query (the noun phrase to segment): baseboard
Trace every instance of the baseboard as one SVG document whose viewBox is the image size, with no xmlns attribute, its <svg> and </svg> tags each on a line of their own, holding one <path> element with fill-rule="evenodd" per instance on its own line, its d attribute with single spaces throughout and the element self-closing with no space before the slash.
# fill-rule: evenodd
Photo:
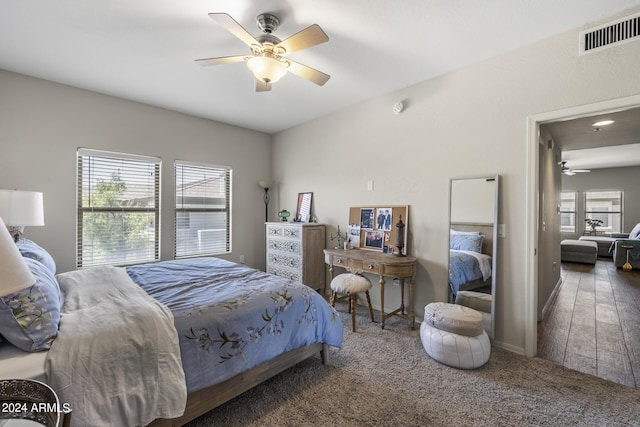
<svg viewBox="0 0 640 427">
<path fill-rule="evenodd" d="M 559 292 L 560 288 L 562 284 L 562 278 L 560 277 L 552 292 L 552 293 L 545 304 L 542 310 L 541 317 L 538 321 L 542 321 L 545 319 L 548 312 L 551 308 Z"/>
<path fill-rule="evenodd" d="M 492 346 L 520 355 L 525 356 L 525 350 L 523 347 L 519 347 L 504 343 L 505 342 L 499 342 L 495 340 L 491 342 Z"/>
</svg>

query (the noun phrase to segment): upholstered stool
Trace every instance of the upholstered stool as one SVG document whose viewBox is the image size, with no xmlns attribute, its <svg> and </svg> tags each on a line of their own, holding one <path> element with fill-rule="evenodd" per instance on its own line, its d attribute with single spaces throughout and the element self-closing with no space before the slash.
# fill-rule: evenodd
<svg viewBox="0 0 640 427">
<path fill-rule="evenodd" d="M 594 241 L 565 239 L 561 241 L 561 262 L 572 262 L 592 264 L 596 264 L 598 252 L 598 244 Z"/>
<path fill-rule="evenodd" d="M 491 312 L 492 314 L 492 295 L 485 293 L 473 291 L 459 291 L 456 296 L 455 303 L 461 305 L 471 308 L 480 312 L 482 316 L 482 323 L 484 328 L 487 333 L 491 329 L 492 319 Z"/>
<path fill-rule="evenodd" d="M 348 273 L 344 273 L 335 277 L 331 282 L 330 286 L 332 291 L 331 300 L 331 305 L 335 307 L 335 303 L 337 299 L 348 298 L 349 300 L 349 311 L 352 317 L 352 332 L 356 331 L 355 315 L 356 309 L 356 301 L 358 293 L 365 292 L 372 323 L 374 320 L 373 311 L 369 291 L 372 285 L 368 278 L 358 274 Z M 337 298 L 337 294 L 344 294 L 344 296 Z"/>
<path fill-rule="evenodd" d="M 455 304 L 437 302 L 428 304 L 425 308 L 424 320 L 421 325 L 420 334 L 423 345 L 428 355 L 439 362 L 454 367 L 464 369 L 472 369 L 484 365 L 489 359 L 491 347 L 488 335 L 483 327 L 481 313 L 471 308 Z"/>
</svg>

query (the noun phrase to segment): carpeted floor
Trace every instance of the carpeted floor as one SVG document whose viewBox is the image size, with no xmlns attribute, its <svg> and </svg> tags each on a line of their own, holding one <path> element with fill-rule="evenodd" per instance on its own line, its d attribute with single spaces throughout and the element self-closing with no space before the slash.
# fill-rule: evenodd
<svg viewBox="0 0 640 427">
<path fill-rule="evenodd" d="M 366 310 L 358 306 L 357 333 L 351 333 L 351 322 L 344 305 L 338 305 L 345 329 L 344 349 L 331 349 L 331 366 L 322 366 L 318 355 L 301 363 L 188 424 L 189 427 L 264 426 L 387 426 L 391 427 L 428 426 L 640 426 L 640 391 L 567 369 L 538 358 L 529 358 L 494 348 L 488 364 L 476 370 L 458 370 L 435 362 L 424 352 L 419 335 L 419 323 L 412 332 L 405 320 L 393 319 L 386 324 L 384 330 L 369 321 Z"/>
</svg>

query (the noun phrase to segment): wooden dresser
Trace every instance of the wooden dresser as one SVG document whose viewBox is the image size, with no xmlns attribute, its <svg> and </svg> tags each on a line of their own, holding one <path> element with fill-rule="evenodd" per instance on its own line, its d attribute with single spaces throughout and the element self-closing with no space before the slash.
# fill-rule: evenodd
<svg viewBox="0 0 640 427">
<path fill-rule="evenodd" d="M 325 289 L 325 268 L 323 251 L 325 246 L 325 225 L 312 223 L 278 222 L 266 222 L 266 272 L 288 278 L 306 285 L 323 293 Z"/>
</svg>

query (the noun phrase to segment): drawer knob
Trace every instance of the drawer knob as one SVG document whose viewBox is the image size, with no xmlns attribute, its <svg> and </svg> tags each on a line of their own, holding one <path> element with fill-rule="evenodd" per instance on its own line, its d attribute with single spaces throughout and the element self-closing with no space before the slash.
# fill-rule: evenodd
<svg viewBox="0 0 640 427">
<path fill-rule="evenodd" d="M 373 269 L 373 265 L 369 264 L 368 264 L 367 268 L 370 270 Z"/>
<path fill-rule="evenodd" d="M 336 264 L 341 264 L 342 262 L 342 260 L 341 259 L 337 259 L 336 262 Z"/>
</svg>

